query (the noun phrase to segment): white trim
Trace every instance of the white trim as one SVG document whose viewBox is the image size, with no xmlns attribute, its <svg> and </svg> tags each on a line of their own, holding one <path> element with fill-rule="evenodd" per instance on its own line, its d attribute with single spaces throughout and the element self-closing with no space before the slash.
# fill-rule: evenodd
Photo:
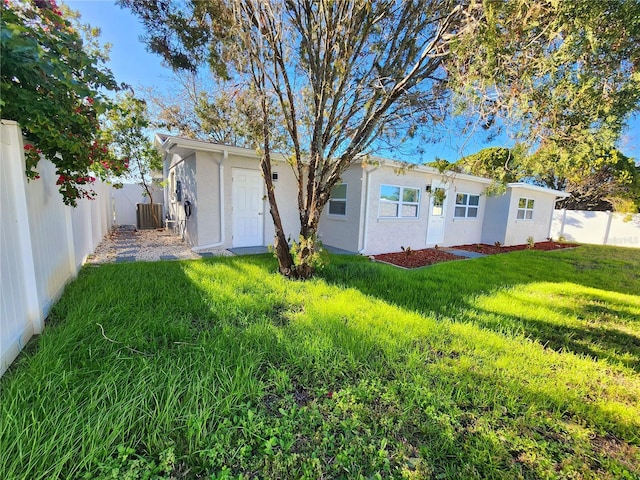
<svg viewBox="0 0 640 480">
<path fill-rule="evenodd" d="M 485 178 L 467 174 L 449 171 L 442 172 L 435 168 L 424 165 L 410 164 L 391 159 L 379 157 L 370 157 L 370 163 L 376 162 L 381 166 L 389 166 L 395 169 L 406 169 L 407 173 L 410 173 L 414 171 L 436 175 L 444 178 L 464 180 L 466 180 L 489 185 L 489 184 L 493 183 L 493 180 Z"/>
<path fill-rule="evenodd" d="M 362 189 L 361 200 L 360 218 L 363 222 L 361 230 L 362 233 L 359 239 L 359 246 L 362 246 L 357 252 L 361 254 L 366 252 L 368 240 L 369 212 L 370 195 L 371 185 L 371 177 L 374 172 L 380 168 L 378 165 L 369 170 L 362 168 L 365 173 L 366 181 L 363 181 L 366 188 Z"/>
<path fill-rule="evenodd" d="M 544 187 L 520 182 L 506 184 L 508 188 L 517 189 L 523 189 L 542 193 L 553 194 L 557 197 L 568 198 L 570 194 L 562 191 L 551 189 Z"/>
<path fill-rule="evenodd" d="M 224 153 L 225 151 L 234 155 L 254 158 L 259 160 L 259 156 L 256 151 L 252 149 L 214 143 L 201 140 L 197 140 L 167 135 L 167 136 L 156 134 L 154 140 L 156 147 L 170 153 L 175 147 L 181 147 L 186 149 L 209 152 Z M 272 152 L 271 157 L 278 160 L 286 161 L 285 156 L 276 152 Z"/>
</svg>

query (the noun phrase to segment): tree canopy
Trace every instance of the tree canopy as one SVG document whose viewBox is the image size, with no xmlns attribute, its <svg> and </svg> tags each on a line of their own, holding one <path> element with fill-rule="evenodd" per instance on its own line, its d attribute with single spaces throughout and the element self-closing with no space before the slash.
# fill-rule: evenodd
<svg viewBox="0 0 640 480">
<path fill-rule="evenodd" d="M 509 148 L 491 147 L 463 158 L 452 164 L 443 165 L 444 169 L 468 173 L 493 179 L 497 182 L 496 190 L 500 190 L 499 186 L 511 182 L 523 181 L 550 188 L 566 191 L 571 196 L 557 203 L 557 207 L 578 210 L 610 210 L 628 213 L 640 212 L 640 165 L 616 149 L 601 148 L 585 161 L 575 160 L 573 169 L 564 169 L 565 162 L 558 160 L 557 156 L 566 154 L 562 151 L 540 150 L 532 155 L 527 155 L 522 148 L 507 149 Z"/>
<path fill-rule="evenodd" d="M 1 54 L 0 59 L 0 113 L 3 118 L 18 121 L 27 140 L 25 145 L 26 173 L 29 179 L 38 179 L 37 165 L 41 155 L 55 163 L 59 189 L 66 204 L 75 205 L 78 198 L 93 198 L 95 194 L 91 187 L 96 175 L 103 177 L 121 174 L 125 169 L 124 163 L 109 154 L 108 146 L 100 131 L 99 116 L 109 108 L 110 103 L 104 93 L 118 88 L 112 74 L 105 66 L 106 55 L 92 43 L 91 37 L 97 33 L 79 25 L 74 14 L 68 10 L 58 8 L 54 0 L 41 0 L 30 2 L 3 2 L 1 6 L 0 27 Z M 84 34 L 89 36 L 88 43 L 83 40 Z"/>
<path fill-rule="evenodd" d="M 604 1 L 582 0 L 565 1 L 543 0 L 484 0 L 482 15 L 469 21 L 467 30 L 455 42 L 449 68 L 452 84 L 457 94 L 458 106 L 464 112 L 479 119 L 484 126 L 491 126 L 498 119 L 510 129 L 517 141 L 534 151 L 539 148 L 563 151 L 567 154 L 557 160 L 571 162 L 586 149 L 595 151 L 603 146 L 611 149 L 624 129 L 631 113 L 640 108 L 640 3 L 636 0 L 610 0 Z"/>
<path fill-rule="evenodd" d="M 126 92 L 117 96 L 115 107 L 106 113 L 105 126 L 105 136 L 115 157 L 121 159 L 127 169 L 127 177 L 134 180 L 143 187 L 145 194 L 153 205 L 153 199 L 151 188 L 153 181 L 153 172 L 162 171 L 162 160 L 160 155 L 154 147 L 150 139 L 149 133 L 150 122 L 146 102 L 137 98 L 130 92 Z M 162 225 L 161 218 L 155 218 L 155 209 L 151 211 L 157 228 Z"/>
<path fill-rule="evenodd" d="M 232 82 L 217 83 L 205 72 L 192 73 L 186 70 L 175 75 L 170 94 L 164 94 L 151 88 L 145 92 L 145 97 L 148 101 L 154 126 L 180 136 L 240 147 L 255 148 L 259 147 L 261 126 L 256 119 L 260 119 L 260 103 L 251 90 Z"/>
</svg>

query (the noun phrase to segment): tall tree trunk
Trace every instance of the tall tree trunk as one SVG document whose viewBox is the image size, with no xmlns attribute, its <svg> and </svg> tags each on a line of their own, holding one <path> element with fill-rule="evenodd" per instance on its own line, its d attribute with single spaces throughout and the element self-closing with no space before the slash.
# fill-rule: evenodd
<svg viewBox="0 0 640 480">
<path fill-rule="evenodd" d="M 269 108 L 266 97 L 263 95 L 261 103 L 263 114 L 263 143 L 264 151 L 260 162 L 267 192 L 267 196 L 270 207 L 270 212 L 274 225 L 275 234 L 274 243 L 274 249 L 279 265 L 280 273 L 287 277 L 295 277 L 294 264 L 285 234 L 275 195 L 272 175 L 271 164 L 270 134 L 269 125 Z"/>
</svg>

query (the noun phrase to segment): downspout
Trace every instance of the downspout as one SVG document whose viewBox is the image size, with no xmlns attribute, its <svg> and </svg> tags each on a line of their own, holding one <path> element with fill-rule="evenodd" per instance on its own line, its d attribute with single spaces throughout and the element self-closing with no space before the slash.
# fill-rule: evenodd
<svg viewBox="0 0 640 480">
<path fill-rule="evenodd" d="M 225 220 L 224 197 L 224 169 L 223 164 L 228 158 L 228 151 L 224 150 L 222 159 L 218 161 L 219 173 L 219 203 L 220 225 L 220 237 L 219 242 L 211 244 L 198 246 L 192 248 L 193 253 L 220 247 L 225 243 Z"/>
<path fill-rule="evenodd" d="M 367 248 L 368 230 L 368 224 L 369 206 L 370 200 L 369 195 L 370 191 L 371 175 L 372 173 L 380 168 L 380 164 L 368 170 L 364 170 L 366 178 L 365 187 L 365 192 L 363 206 L 361 210 L 364 219 L 362 231 L 363 231 L 361 246 L 363 247 L 358 250 L 358 254 L 364 254 Z"/>
</svg>

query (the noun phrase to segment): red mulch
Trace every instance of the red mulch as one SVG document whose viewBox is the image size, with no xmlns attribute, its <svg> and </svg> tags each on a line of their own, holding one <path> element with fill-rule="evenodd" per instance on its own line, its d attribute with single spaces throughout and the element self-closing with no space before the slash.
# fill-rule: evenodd
<svg viewBox="0 0 640 480">
<path fill-rule="evenodd" d="M 448 248 L 463 250 L 471 252 L 475 252 L 489 255 L 503 253 L 528 249 L 529 248 L 527 244 L 508 246 L 498 246 L 486 244 L 471 244 L 469 245 L 464 245 L 449 247 Z M 566 248 L 572 248 L 578 246 L 577 244 L 565 243 L 561 243 L 550 241 L 543 242 L 536 242 L 532 250 L 549 251 Z"/>
<path fill-rule="evenodd" d="M 373 256 L 375 260 L 407 268 L 416 268 L 446 261 L 459 260 L 463 258 L 440 250 L 430 249 L 424 249 L 420 250 L 413 250 L 409 252 L 400 252 L 381 254 Z"/>
<path fill-rule="evenodd" d="M 446 261 L 459 260 L 465 258 L 445 252 L 441 250 L 431 249 L 424 249 L 420 250 L 412 250 L 409 252 L 399 252 L 375 255 L 372 257 L 377 261 L 383 262 L 406 268 L 417 268 Z M 494 245 L 482 244 L 473 244 L 469 245 L 461 245 L 447 248 L 462 250 L 490 255 L 528 249 L 528 245 L 524 245 L 504 246 L 498 247 Z M 576 247 L 578 244 L 552 242 L 552 241 L 536 242 L 533 250 L 549 251 L 566 248 Z"/>
</svg>

